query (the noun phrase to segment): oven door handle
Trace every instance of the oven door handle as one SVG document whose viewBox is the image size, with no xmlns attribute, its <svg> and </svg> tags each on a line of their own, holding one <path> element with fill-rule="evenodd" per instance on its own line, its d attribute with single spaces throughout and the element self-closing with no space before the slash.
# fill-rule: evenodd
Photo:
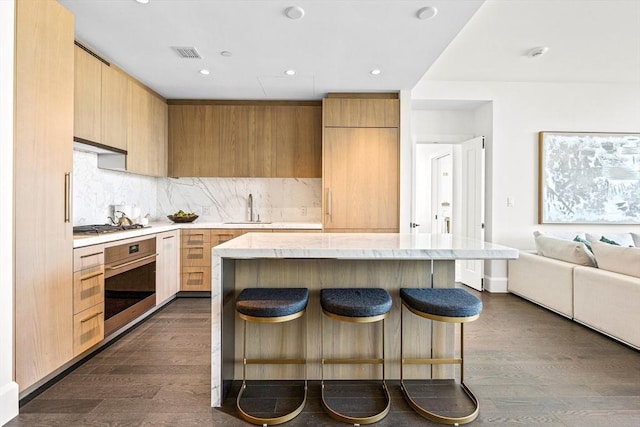
<svg viewBox="0 0 640 427">
<path fill-rule="evenodd" d="M 106 271 L 107 270 L 115 270 L 129 266 L 149 259 L 155 258 L 159 255 L 157 254 L 153 254 L 144 257 L 120 264 L 111 266 L 105 266 Z"/>
</svg>

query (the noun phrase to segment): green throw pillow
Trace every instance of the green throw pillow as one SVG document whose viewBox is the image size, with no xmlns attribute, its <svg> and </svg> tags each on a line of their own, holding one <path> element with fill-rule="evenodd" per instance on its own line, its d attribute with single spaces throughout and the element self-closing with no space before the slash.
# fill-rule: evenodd
<svg viewBox="0 0 640 427">
<path fill-rule="evenodd" d="M 587 241 L 589 240 L 584 239 L 577 235 L 576 235 L 573 241 L 579 242 L 584 244 L 591 253 L 593 253 L 592 247 L 591 246 L 591 242 Z"/>
<path fill-rule="evenodd" d="M 620 244 L 615 241 L 609 239 L 604 236 L 602 236 L 600 240 L 600 242 L 606 243 L 608 244 L 620 246 Z"/>
</svg>

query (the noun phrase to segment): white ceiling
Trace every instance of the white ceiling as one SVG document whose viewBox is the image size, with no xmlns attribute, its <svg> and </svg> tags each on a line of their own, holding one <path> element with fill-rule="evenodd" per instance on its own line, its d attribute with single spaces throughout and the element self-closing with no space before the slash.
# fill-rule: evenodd
<svg viewBox="0 0 640 427">
<path fill-rule="evenodd" d="M 239 0 L 152 0 L 146 6 L 131 0 L 58 0 L 75 14 L 76 38 L 91 47 L 163 96 L 170 99 L 321 99 L 328 92 L 345 92 L 394 91 L 412 88 L 482 4 L 484 0 L 368 0 L 352 1 L 324 0 L 259 1 Z M 182 59 L 172 50 L 172 46 L 196 46 L 203 59 Z M 435 6 L 439 13 L 430 20 L 418 20 L 415 13 L 423 6 Z M 306 10 L 301 20 L 290 20 L 283 11 L 294 4 Z M 211 70 L 210 76 L 201 76 L 198 71 L 204 68 Z M 297 74 L 291 77 L 284 74 L 286 69 L 295 69 Z M 369 71 L 376 68 L 383 72 L 377 76 L 371 75 Z M 221 56 L 221 51 L 230 51 L 232 56 Z"/>
<path fill-rule="evenodd" d="M 607 83 L 640 84 L 640 0 L 488 0 L 479 10 L 425 75 L 426 80 L 507 81 Z M 545 55 L 530 59 L 526 54 L 530 49 L 538 46 L 546 46 L 550 49 Z"/>
</svg>

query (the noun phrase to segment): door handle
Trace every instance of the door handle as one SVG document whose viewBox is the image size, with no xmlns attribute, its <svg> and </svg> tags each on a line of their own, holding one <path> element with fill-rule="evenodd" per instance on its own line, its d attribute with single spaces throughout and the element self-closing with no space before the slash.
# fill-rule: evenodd
<svg viewBox="0 0 640 427">
<path fill-rule="evenodd" d="M 420 226 L 421 225 L 414 222 L 411 222 L 410 224 L 410 228 L 415 228 Z"/>
</svg>

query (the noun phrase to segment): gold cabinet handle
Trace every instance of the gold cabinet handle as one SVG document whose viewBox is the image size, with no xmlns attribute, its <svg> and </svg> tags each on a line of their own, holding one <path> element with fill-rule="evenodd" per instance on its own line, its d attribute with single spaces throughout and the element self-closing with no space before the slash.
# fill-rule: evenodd
<svg viewBox="0 0 640 427">
<path fill-rule="evenodd" d="M 81 320 L 80 323 L 85 323 L 103 314 L 103 311 L 101 311 L 97 313 L 93 315 L 92 315 L 89 317 Z"/>
<path fill-rule="evenodd" d="M 98 272 L 95 272 L 95 273 L 84 276 L 80 276 L 82 277 L 80 278 L 82 281 L 91 279 L 92 278 L 105 274 L 101 271 Z"/>
<path fill-rule="evenodd" d="M 71 201 L 71 172 L 65 173 L 64 194 L 64 223 L 70 223 L 71 205 L 70 207 Z"/>
<path fill-rule="evenodd" d="M 328 187 L 326 193 L 326 205 L 327 207 L 326 212 L 330 219 L 332 216 L 332 192 L 330 187 Z"/>
</svg>

